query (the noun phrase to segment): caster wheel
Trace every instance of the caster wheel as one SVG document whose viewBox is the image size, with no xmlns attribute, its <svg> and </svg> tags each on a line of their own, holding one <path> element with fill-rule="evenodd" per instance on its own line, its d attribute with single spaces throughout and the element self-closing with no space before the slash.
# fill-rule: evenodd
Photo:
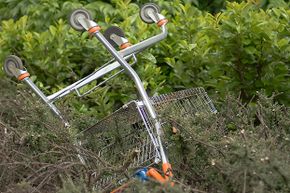
<svg viewBox="0 0 290 193">
<path fill-rule="evenodd" d="M 70 14 L 69 19 L 69 23 L 73 29 L 77 30 L 78 31 L 83 31 L 85 30 L 81 24 L 79 23 L 78 18 L 82 17 L 87 19 L 90 20 L 92 19 L 90 18 L 92 18 L 90 14 L 87 10 L 83 9 L 77 9 L 75 10 Z"/>
<path fill-rule="evenodd" d="M 154 23 L 154 22 L 151 18 L 148 13 L 151 11 L 152 12 L 158 14 L 156 13 L 160 13 L 160 7 L 153 3 L 147 3 L 143 5 L 140 10 L 140 16 L 143 22 L 150 24 Z"/>
<path fill-rule="evenodd" d="M 124 33 L 122 29 L 116 26 L 112 26 L 108 28 L 107 28 L 104 33 L 103 36 L 104 34 L 104 36 L 111 45 L 116 48 L 117 47 L 121 46 L 119 45 L 115 42 L 115 41 L 111 39 L 111 35 L 114 34 L 124 38 L 125 37 Z"/>
<path fill-rule="evenodd" d="M 14 55 L 9 55 L 11 56 L 8 56 L 5 60 L 3 68 L 4 72 L 9 76 L 13 77 L 14 76 L 13 71 L 14 67 L 15 68 L 22 70 L 24 69 L 23 63 L 22 62 L 20 58 Z"/>
</svg>

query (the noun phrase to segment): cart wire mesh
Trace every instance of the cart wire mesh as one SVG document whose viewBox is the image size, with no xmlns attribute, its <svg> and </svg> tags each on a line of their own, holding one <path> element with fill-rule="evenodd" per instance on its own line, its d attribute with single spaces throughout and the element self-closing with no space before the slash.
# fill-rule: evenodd
<svg viewBox="0 0 290 193">
<path fill-rule="evenodd" d="M 160 161 L 160 157 L 156 140 L 156 133 L 153 122 L 150 117 L 142 101 L 131 101 L 110 115 L 106 117 L 93 126 L 87 129 L 83 133 L 85 140 L 85 146 L 95 153 L 101 158 L 102 162 L 97 162 L 91 163 L 91 161 L 85 158 L 86 163 L 95 168 L 99 168 L 104 162 L 117 168 L 122 168 L 127 171 L 136 171 L 137 168 L 149 166 Z M 198 113 L 211 114 L 217 112 L 211 100 L 208 96 L 204 89 L 199 87 L 200 88 L 193 88 L 156 96 L 149 98 L 156 111 L 163 128 L 167 125 L 168 117 L 173 117 L 177 115 L 180 117 L 188 117 L 193 120 Z M 111 183 L 112 179 L 119 179 L 118 185 L 122 180 L 116 172 L 109 172 L 99 180 L 97 186 L 102 187 Z"/>
</svg>

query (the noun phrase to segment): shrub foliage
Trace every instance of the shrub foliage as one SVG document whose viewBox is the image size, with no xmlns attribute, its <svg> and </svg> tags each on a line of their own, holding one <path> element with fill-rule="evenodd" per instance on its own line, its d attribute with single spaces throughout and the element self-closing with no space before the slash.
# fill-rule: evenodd
<svg viewBox="0 0 290 193">
<path fill-rule="evenodd" d="M 173 167 L 174 178 L 176 187 L 162 186 L 156 182 L 142 183 L 136 181 L 125 192 L 257 192 L 289 192 L 290 170 L 289 142 L 290 136 L 290 111 L 284 106 L 273 101 L 274 96 L 267 97 L 259 92 L 257 102 L 245 104 L 239 99 L 229 96 L 219 107 L 219 114 L 210 116 L 199 115 L 194 119 L 178 116 L 174 117 L 175 133 L 170 129 L 166 131 L 166 148 Z M 94 192 L 92 188 L 96 180 L 92 175 L 95 171 L 101 175 L 100 171 L 86 166 L 77 157 L 78 151 L 75 145 L 76 133 L 79 127 L 75 124 L 68 130 L 62 127 L 60 123 L 43 107 L 42 103 L 26 99 L 31 94 L 21 88 L 17 88 L 21 92 L 16 92 L 16 87 L 8 89 L 5 95 L 0 97 L 1 130 L 0 137 L 0 169 L 1 173 L 0 184 L 0 192 L 30 192 L 34 191 L 47 192 Z M 98 154 L 83 149 L 82 153 L 92 160 L 98 160 Z M 103 170 L 112 170 L 111 166 L 105 164 Z M 7 84 L 5 81 L 1 81 L 0 85 Z M 19 102 L 19 98 L 25 102 Z"/>
<path fill-rule="evenodd" d="M 289 10 L 286 3 L 280 3 L 281 7 L 275 7 L 264 10 L 254 3 L 227 3 L 227 9 L 213 15 L 199 10 L 189 1 L 182 3 L 177 0 L 172 1 L 158 1 L 165 15 L 169 18 L 169 37 L 160 44 L 143 53 L 138 56 L 139 63 L 135 67 L 143 80 L 146 87 L 151 94 L 174 90 L 186 87 L 203 86 L 212 91 L 217 91 L 222 96 L 229 92 L 240 93 L 242 98 L 247 100 L 253 97 L 256 91 L 262 89 L 269 95 L 275 92 L 282 93 L 277 97 L 281 103 L 289 104 L 289 59 L 290 55 L 289 32 Z M 143 23 L 138 15 L 138 5 L 129 1 L 114 0 L 111 4 L 99 1 L 92 2 L 88 1 L 43 1 L 43 3 L 33 3 L 29 1 L 8 1 L 1 6 L 1 15 L 3 19 L 1 23 L 0 40 L 1 49 L 0 56 L 0 62 L 9 54 L 19 55 L 25 62 L 32 75 L 32 79 L 47 93 L 54 92 L 84 76 L 96 69 L 111 58 L 105 49 L 94 39 L 89 39 L 86 33 L 81 34 L 71 29 L 67 23 L 67 16 L 72 9 L 83 7 L 89 10 L 104 29 L 112 25 L 119 25 L 133 44 L 158 33 L 155 27 Z M 137 97 L 133 84 L 126 76 L 121 76 L 111 82 L 103 88 L 112 103 L 105 109 L 109 109 L 114 105 Z M 81 105 L 76 102 L 70 104 L 80 111 L 93 111 L 92 106 L 99 105 L 106 106 L 107 100 L 92 93 L 87 99 L 88 103 Z M 0 77 L 4 76 L 3 72 L 0 72 Z"/>
</svg>

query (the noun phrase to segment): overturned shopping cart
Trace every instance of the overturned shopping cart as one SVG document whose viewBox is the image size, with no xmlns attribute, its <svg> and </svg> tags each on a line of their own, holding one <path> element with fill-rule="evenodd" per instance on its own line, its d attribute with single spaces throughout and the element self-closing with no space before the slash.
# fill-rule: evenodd
<svg viewBox="0 0 290 193">
<path fill-rule="evenodd" d="M 101 28 L 96 22 L 92 20 L 89 12 L 83 9 L 78 9 L 72 12 L 69 21 L 72 27 L 80 32 L 85 30 L 100 41 L 114 58 L 89 75 L 59 91 L 48 96 L 44 95 L 42 91 L 32 82 L 27 71 L 22 64 L 21 60 L 16 56 L 12 55 L 7 58 L 4 65 L 4 70 L 7 74 L 27 83 L 34 91 L 67 126 L 69 126 L 68 122 L 54 104 L 55 101 L 62 98 L 72 92 L 76 92 L 81 97 L 91 92 L 107 81 L 119 74 L 125 71 L 134 82 L 141 99 L 130 102 L 109 116 L 100 121 L 95 125 L 81 133 L 85 138 L 79 141 L 79 145 L 92 149 L 100 157 L 99 161 L 94 163 L 80 151 L 78 156 L 84 164 L 98 168 L 105 163 L 116 166 L 112 171 L 106 171 L 97 181 L 96 188 L 101 190 L 109 186 L 115 187 L 123 184 L 134 175 L 142 180 L 146 180 L 152 178 L 162 183 L 169 181 L 173 176 L 171 165 L 169 163 L 162 140 L 163 134 L 163 130 L 168 123 L 169 118 L 172 113 L 182 116 L 189 116 L 194 117 L 198 112 L 211 113 L 216 112 L 215 108 L 203 88 L 197 88 L 185 90 L 149 98 L 138 75 L 132 67 L 137 61 L 136 55 L 140 53 L 146 48 L 166 38 L 167 34 L 166 25 L 168 21 L 159 11 L 159 7 L 154 4 L 150 3 L 144 5 L 140 11 L 140 16 L 143 21 L 149 24 L 154 23 L 161 29 L 161 33 L 143 41 L 133 45 L 125 38 L 124 33 L 120 28 L 114 26 L 107 29 L 104 33 L 104 35 L 100 32 Z M 84 93 L 81 89 L 92 82 L 104 77 L 117 69 L 120 70 Z M 162 175 L 152 166 L 162 162 Z M 115 190 L 115 192 L 120 190 L 123 188 Z M 120 51 L 115 50 L 118 47 Z"/>
</svg>

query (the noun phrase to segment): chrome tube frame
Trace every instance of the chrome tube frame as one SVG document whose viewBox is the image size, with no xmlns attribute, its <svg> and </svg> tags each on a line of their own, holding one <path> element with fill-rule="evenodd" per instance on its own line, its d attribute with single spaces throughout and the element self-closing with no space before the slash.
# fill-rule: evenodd
<svg viewBox="0 0 290 193">
<path fill-rule="evenodd" d="M 93 33 L 93 34 L 106 48 L 118 62 L 124 69 L 134 82 L 143 102 L 150 116 L 154 122 L 155 127 L 157 135 L 157 139 L 159 144 L 159 151 L 161 155 L 162 162 L 164 163 L 168 163 L 167 157 L 164 151 L 161 139 L 161 135 L 162 133 L 161 129 L 161 125 L 157 117 L 157 115 L 153 106 L 150 101 L 146 91 L 145 91 L 144 87 L 140 78 L 136 72 L 127 62 L 123 57 L 107 40 L 98 30 L 94 32 Z M 151 40 L 144 45 L 146 46 L 139 46 L 132 50 L 139 50 L 143 49 L 156 42 L 153 42 L 151 38 Z M 98 24 L 93 22 L 94 21 L 85 22 L 91 24 L 91 26 L 84 26 L 85 29 L 89 29 L 98 26 Z M 158 39 L 154 41 L 158 41 L 160 39 Z M 166 29 L 165 27 L 164 25 L 164 29 Z M 151 42 L 151 44 L 148 43 Z"/>
<path fill-rule="evenodd" d="M 67 95 L 72 92 L 78 92 L 77 90 L 81 88 L 95 80 L 102 77 L 107 74 L 120 67 L 121 65 L 117 62 L 116 61 L 108 65 L 106 64 L 91 74 L 70 85 L 63 89 L 47 97 L 51 103 Z M 135 56 L 131 55 L 125 57 L 125 60 L 128 60 L 133 57 L 135 63 L 137 59 L 136 58 Z"/>
<path fill-rule="evenodd" d="M 50 101 L 55 101 L 72 92 L 77 91 L 74 89 L 78 89 L 95 80 L 114 70 L 120 66 L 119 62 L 116 61 L 111 64 L 102 68 L 82 79 L 51 95 L 47 97 Z M 132 54 L 136 54 L 149 47 L 161 41 L 167 37 L 168 33 L 167 29 L 166 24 L 162 26 L 161 27 L 162 32 L 159 34 L 143 41 L 133 45 L 123 50 L 119 51 L 119 54 L 127 60 Z M 86 24 L 91 22 L 86 22 Z"/>
<path fill-rule="evenodd" d="M 119 54 L 124 57 L 129 55 L 133 53 L 137 53 L 161 41 L 167 37 L 168 33 L 166 26 L 166 24 L 160 27 L 162 31 L 161 33 L 157 35 L 147 39 L 143 41 L 133 45 L 123 50 L 119 51 Z"/>
<path fill-rule="evenodd" d="M 116 61 L 111 64 L 102 68 L 82 79 L 51 95 L 47 97 L 50 101 L 55 101 L 67 95 L 72 92 L 77 91 L 74 89 L 78 89 L 93 81 L 116 69 L 121 66 L 118 61 Z M 168 33 L 167 29 L 165 24 L 160 27 L 162 31 L 161 33 L 157 35 L 147 39 L 143 41 L 133 45 L 123 50 L 119 51 L 119 54 L 127 60 L 132 54 L 136 54 L 149 47 L 161 41 L 167 37 Z M 85 20 L 86 24 L 90 23 L 91 25 L 91 22 L 86 21 Z"/>
</svg>

